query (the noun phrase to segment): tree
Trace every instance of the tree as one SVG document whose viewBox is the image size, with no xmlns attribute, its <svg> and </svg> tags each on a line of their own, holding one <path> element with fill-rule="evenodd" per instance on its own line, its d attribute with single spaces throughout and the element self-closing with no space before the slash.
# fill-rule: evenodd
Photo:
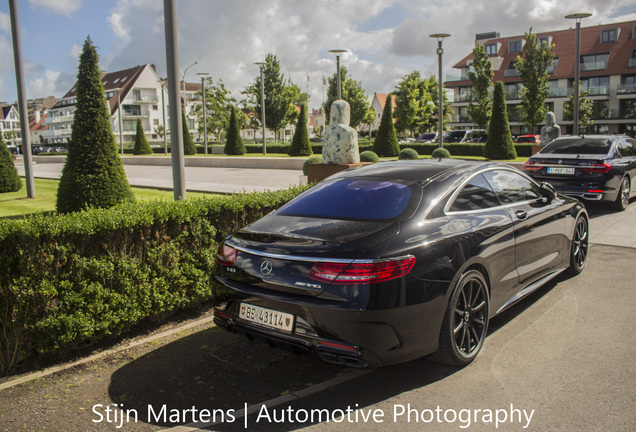
<svg viewBox="0 0 636 432">
<path fill-rule="evenodd" d="M 310 144 L 307 126 L 307 120 L 306 105 L 302 103 L 298 117 L 296 129 L 292 140 L 289 155 L 292 156 L 310 156 L 313 152 Z"/>
<path fill-rule="evenodd" d="M 594 107 L 594 101 L 587 98 L 589 94 L 589 91 L 582 90 L 579 85 L 579 126 L 586 128 L 594 123 L 593 122 L 592 118 Z M 572 94 L 568 96 L 568 100 L 563 103 L 563 112 L 564 118 L 573 119 L 574 117 L 574 112 L 573 105 L 574 95 Z"/>
<path fill-rule="evenodd" d="M 182 106 L 182 131 L 184 150 L 184 155 L 194 155 L 197 153 L 196 148 L 191 135 L 189 131 L 189 127 L 187 121 L 185 113 L 185 107 Z"/>
<path fill-rule="evenodd" d="M 380 124 L 376 138 L 373 145 L 373 151 L 382 157 L 387 157 L 398 156 L 400 150 L 393 121 L 392 108 L 392 96 L 388 94 L 383 111 Z"/>
<path fill-rule="evenodd" d="M 533 132 L 537 130 L 537 125 L 541 124 L 544 120 L 547 109 L 545 102 L 550 93 L 549 76 L 547 69 L 552 63 L 554 57 L 553 50 L 555 45 L 548 45 L 545 41 L 539 44 L 535 34 L 532 33 L 532 27 L 529 32 L 525 34 L 525 43 L 521 52 L 522 56 L 516 57 L 516 68 L 520 75 L 523 85 L 521 92 L 521 101 L 520 108 L 524 116 L 524 122 L 529 129 Z"/>
<path fill-rule="evenodd" d="M 240 129 L 237 118 L 236 113 L 236 109 L 234 106 L 230 106 L 230 114 L 229 127 L 227 133 L 227 137 L 226 144 L 224 149 L 224 153 L 228 155 L 242 155 L 246 153 L 246 149 L 243 141 L 240 135 Z"/>
<path fill-rule="evenodd" d="M 352 79 L 347 76 L 347 68 L 341 65 L 341 78 L 342 90 L 341 95 L 342 99 L 348 102 L 350 106 L 350 127 L 356 128 L 363 123 L 367 115 L 368 109 L 370 105 L 368 98 L 360 82 Z M 334 72 L 334 75 L 328 79 L 329 85 L 328 84 L 327 99 L 323 105 L 327 121 L 329 120 L 331 104 L 337 99 L 337 76 Z"/>
<path fill-rule="evenodd" d="M 77 78 L 77 100 L 72 129 L 71 139 L 68 145 L 68 155 L 58 186 L 56 207 L 58 212 L 68 212 L 79 211 L 88 207 L 107 208 L 134 198 L 118 153 L 110 121 L 110 115 L 106 102 L 97 53 L 91 39 L 87 36 L 80 59 Z"/>
<path fill-rule="evenodd" d="M 204 82 L 206 105 L 206 123 L 208 135 L 213 135 L 220 139 L 221 132 L 228 129 L 229 125 L 231 105 L 237 101 L 231 96 L 231 92 L 226 89 L 222 79 L 215 84 L 212 78 L 208 77 Z M 202 104 L 196 104 L 193 109 L 193 113 L 197 119 L 198 125 L 198 133 L 203 136 L 203 115 Z M 196 93 L 202 96 L 202 90 Z"/>
<path fill-rule="evenodd" d="M 135 144 L 133 150 L 133 154 L 137 155 L 142 154 L 152 154 L 153 152 L 146 138 L 143 128 L 141 119 L 139 118 L 137 121 L 137 127 L 136 131 Z"/>
<path fill-rule="evenodd" d="M 422 116 L 420 119 L 419 130 L 423 132 L 431 131 L 439 129 L 439 89 L 437 77 L 432 74 L 426 81 L 425 86 L 426 90 L 430 96 L 430 102 L 423 106 Z M 443 118 L 443 130 L 447 130 L 447 125 L 452 117 L 452 113 L 449 101 L 448 103 L 446 92 L 443 92 L 443 100 L 442 104 Z"/>
<path fill-rule="evenodd" d="M 491 62 L 485 51 L 484 45 L 479 45 L 473 49 L 473 57 L 472 70 L 469 69 L 467 74 L 473 85 L 472 91 L 478 103 L 475 106 L 471 101 L 468 107 L 468 111 L 473 122 L 481 129 L 485 129 L 491 116 L 492 102 L 489 92 L 494 74 Z"/>
<path fill-rule="evenodd" d="M 504 92 L 504 83 L 500 81 L 495 84 L 494 88 L 492 114 L 489 124 L 486 143 L 484 147 L 484 157 L 493 160 L 501 160 L 514 159 L 517 157 L 516 152 L 510 131 Z"/>
<path fill-rule="evenodd" d="M 369 138 L 371 138 L 371 134 L 373 125 L 375 124 L 376 114 L 375 110 L 370 104 L 368 108 L 362 124 L 367 124 L 369 129 Z"/>
<path fill-rule="evenodd" d="M 396 109 L 394 114 L 396 119 L 395 128 L 400 133 L 408 131 L 412 134 L 427 131 L 422 129 L 423 118 L 431 115 L 430 105 L 432 105 L 432 96 L 428 89 L 428 81 L 422 78 L 419 71 L 415 71 L 403 77 L 393 93 L 396 99 Z"/>
<path fill-rule="evenodd" d="M 294 92 L 287 89 L 288 84 L 280 70 L 280 65 L 275 55 L 269 53 L 266 58 L 265 65 L 263 65 L 264 89 L 265 117 L 266 127 L 272 130 L 276 133 L 285 127 L 289 118 L 289 110 L 292 103 Z M 254 107 L 254 110 L 262 123 L 261 114 L 261 78 L 260 73 L 256 78 L 254 83 L 246 88 L 242 93 L 247 95 L 247 103 Z"/>
<path fill-rule="evenodd" d="M 1 133 L 0 136 L 0 193 L 11 192 L 15 192 L 21 189 L 22 185 L 22 182 L 19 176 L 11 154 L 3 140 Z"/>
</svg>

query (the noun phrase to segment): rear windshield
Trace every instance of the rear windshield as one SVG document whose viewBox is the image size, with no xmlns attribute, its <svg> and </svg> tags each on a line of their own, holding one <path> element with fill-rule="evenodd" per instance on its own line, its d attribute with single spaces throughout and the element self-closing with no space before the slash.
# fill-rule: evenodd
<svg viewBox="0 0 636 432">
<path fill-rule="evenodd" d="M 452 132 L 448 132 L 445 139 L 449 142 L 461 141 L 466 136 L 466 132 L 464 131 L 450 131 Z"/>
<path fill-rule="evenodd" d="M 281 208 L 277 214 L 283 215 L 360 220 L 388 220 L 397 218 L 413 205 L 416 198 L 413 186 L 389 180 L 349 179 L 342 179 L 336 181 L 319 184 Z"/>
<path fill-rule="evenodd" d="M 541 150 L 541 154 L 569 154 L 573 155 L 584 154 L 605 155 L 609 152 L 612 143 L 610 139 L 578 138 L 577 136 L 576 138 L 555 140 Z"/>
<path fill-rule="evenodd" d="M 537 140 L 534 136 L 528 137 L 520 136 L 517 140 L 518 143 L 530 142 L 534 143 L 538 141 Z"/>
</svg>

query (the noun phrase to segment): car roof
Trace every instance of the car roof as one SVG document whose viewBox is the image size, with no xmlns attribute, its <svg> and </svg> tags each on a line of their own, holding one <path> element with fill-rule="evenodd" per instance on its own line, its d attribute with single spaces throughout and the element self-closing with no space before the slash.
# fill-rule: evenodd
<svg viewBox="0 0 636 432">
<path fill-rule="evenodd" d="M 442 175 L 464 173 L 468 175 L 472 173 L 488 167 L 503 166 L 507 166 L 504 164 L 481 161 L 475 161 L 447 158 L 441 159 L 429 159 L 413 161 L 389 161 L 371 164 L 354 169 L 343 171 L 330 178 L 350 178 L 373 177 L 390 178 L 403 180 L 421 184 L 427 183 Z"/>
</svg>

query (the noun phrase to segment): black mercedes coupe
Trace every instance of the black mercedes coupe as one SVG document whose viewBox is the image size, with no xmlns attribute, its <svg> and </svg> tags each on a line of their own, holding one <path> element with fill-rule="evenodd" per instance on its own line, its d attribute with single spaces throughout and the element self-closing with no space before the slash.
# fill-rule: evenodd
<svg viewBox="0 0 636 432">
<path fill-rule="evenodd" d="M 549 184 L 539 184 L 521 172 L 504 164 L 443 159 L 439 160 L 383 162 L 341 172 L 322 181 L 277 210 L 228 237 L 218 250 L 214 277 L 237 295 L 214 312 L 216 325 L 272 344 L 314 354 L 327 362 L 359 367 L 395 364 L 432 354 L 434 360 L 458 366 L 468 365 L 478 354 L 487 335 L 488 320 L 564 271 L 573 277 L 585 267 L 588 245 L 588 215 L 580 201 L 557 194 Z"/>
</svg>

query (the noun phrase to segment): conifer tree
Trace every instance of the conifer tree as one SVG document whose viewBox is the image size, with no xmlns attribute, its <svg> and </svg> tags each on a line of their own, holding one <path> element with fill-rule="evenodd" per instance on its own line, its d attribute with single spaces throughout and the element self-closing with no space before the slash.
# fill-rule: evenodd
<svg viewBox="0 0 636 432">
<path fill-rule="evenodd" d="M 228 155 L 242 155 L 246 153 L 246 149 L 243 141 L 240 135 L 240 129 L 237 118 L 236 113 L 236 108 L 233 106 L 231 106 L 231 111 L 228 131 L 227 132 L 227 137 L 226 144 L 224 149 L 224 153 Z"/>
<path fill-rule="evenodd" d="M 79 211 L 88 207 L 107 208 L 134 198 L 125 174 L 122 162 L 119 156 L 110 121 L 110 114 L 106 103 L 99 65 L 98 55 L 90 37 L 86 38 L 80 58 L 77 79 L 77 100 L 67 158 L 58 187 L 56 208 L 58 212 L 68 212 Z"/>
<path fill-rule="evenodd" d="M 298 119 L 296 129 L 291 144 L 289 155 L 292 156 L 310 156 L 313 152 L 310 144 L 307 126 L 306 104 L 301 104 L 300 113 Z"/>
<path fill-rule="evenodd" d="M 142 154 L 151 154 L 153 153 L 152 149 L 149 144 L 144 133 L 141 119 L 137 119 L 137 125 L 135 143 L 133 150 L 133 154 L 137 155 Z"/>
<path fill-rule="evenodd" d="M 10 152 L 3 141 L 2 135 L 0 132 L 0 193 L 11 192 L 15 192 L 21 189 L 22 185 L 22 182 L 15 167 L 12 156 Z"/>
<path fill-rule="evenodd" d="M 189 131 L 187 120 L 185 114 L 185 107 L 182 106 L 182 131 L 184 150 L 184 155 L 194 155 L 197 153 L 196 148 L 191 135 Z"/>
<path fill-rule="evenodd" d="M 494 86 L 492 113 L 488 129 L 486 143 L 484 149 L 484 157 L 493 160 L 501 160 L 514 159 L 517 157 L 516 152 L 510 131 L 504 92 L 504 85 L 502 81 L 497 81 Z"/>
<path fill-rule="evenodd" d="M 393 121 L 392 108 L 392 97 L 390 93 L 386 100 L 376 138 L 373 147 L 373 151 L 381 157 L 387 157 L 398 156 L 400 150 L 399 146 Z"/>
</svg>

